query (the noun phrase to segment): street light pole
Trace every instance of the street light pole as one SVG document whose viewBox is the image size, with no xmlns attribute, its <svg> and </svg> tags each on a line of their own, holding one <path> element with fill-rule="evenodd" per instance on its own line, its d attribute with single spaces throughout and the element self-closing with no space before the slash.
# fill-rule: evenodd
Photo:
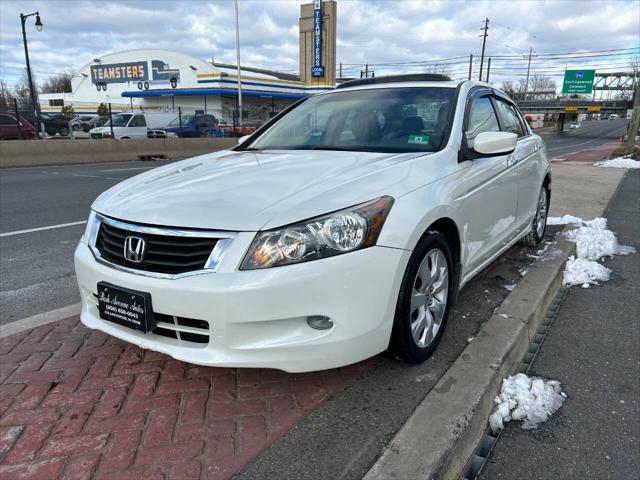
<svg viewBox="0 0 640 480">
<path fill-rule="evenodd" d="M 31 101 L 34 114 L 34 123 L 37 131 L 39 131 L 38 107 L 37 107 L 35 91 L 32 76 L 28 51 L 26 33 L 25 25 L 26 23 L 26 19 L 31 16 L 36 16 L 36 20 L 35 25 L 37 30 L 41 31 L 43 27 L 39 14 L 39 11 L 25 15 L 21 13 L 20 15 L 25 56 L 27 73 L 29 85 Z"/>
<path fill-rule="evenodd" d="M 240 133 L 242 134 L 243 125 L 242 102 L 242 91 L 241 78 L 240 55 L 240 48 L 239 25 L 238 2 L 239 1 L 235 0 L 235 10 L 236 32 L 236 46 L 237 68 L 237 77 L 238 99 L 239 119 Z"/>
</svg>

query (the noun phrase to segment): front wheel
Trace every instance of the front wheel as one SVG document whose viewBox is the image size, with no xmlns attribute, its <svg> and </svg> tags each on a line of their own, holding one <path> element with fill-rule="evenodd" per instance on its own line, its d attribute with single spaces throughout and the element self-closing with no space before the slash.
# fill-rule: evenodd
<svg viewBox="0 0 640 480">
<path fill-rule="evenodd" d="M 69 134 L 69 129 L 66 127 L 61 127 L 59 131 L 60 135 L 63 136 L 68 136 Z"/>
<path fill-rule="evenodd" d="M 438 232 L 430 232 L 419 243 L 412 255 L 404 275 L 397 304 L 391 341 L 391 349 L 404 360 L 410 363 L 420 363 L 426 360 L 435 350 L 443 335 L 448 316 L 454 277 L 450 249 L 444 236 Z"/>
<path fill-rule="evenodd" d="M 549 202 L 549 189 L 545 183 L 541 189 L 538 199 L 536 210 L 531 229 L 527 235 L 521 240 L 521 244 L 528 246 L 537 246 L 542 242 L 546 230 Z"/>
</svg>

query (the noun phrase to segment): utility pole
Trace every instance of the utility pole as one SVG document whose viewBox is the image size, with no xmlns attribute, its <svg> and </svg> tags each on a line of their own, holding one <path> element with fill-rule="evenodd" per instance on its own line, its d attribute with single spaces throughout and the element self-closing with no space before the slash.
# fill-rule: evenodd
<svg viewBox="0 0 640 480">
<path fill-rule="evenodd" d="M 528 57 L 528 64 L 526 78 L 525 89 L 524 96 L 524 100 L 526 100 L 528 90 L 529 82 L 530 70 L 532 54 L 532 46 L 530 46 L 530 49 Z"/>
<path fill-rule="evenodd" d="M 472 76 L 472 68 L 473 58 L 473 54 L 470 54 L 469 63 L 469 67 L 468 80 L 471 80 Z"/>
<path fill-rule="evenodd" d="M 241 75 L 240 58 L 240 48 L 239 25 L 238 2 L 239 1 L 235 0 L 235 10 L 236 32 L 236 46 L 237 68 L 237 77 L 238 99 L 239 121 L 239 125 L 242 134 L 243 122 L 242 95 Z"/>
<path fill-rule="evenodd" d="M 635 138 L 639 131 L 640 125 L 640 82 L 636 82 L 634 93 L 633 110 L 627 133 L 627 141 L 625 147 L 625 155 L 629 155 L 634 154 Z"/>
<path fill-rule="evenodd" d="M 339 65 L 339 78 L 342 78 L 343 74 L 342 69 L 342 62 L 340 62 Z"/>
<path fill-rule="evenodd" d="M 490 72 L 491 62 L 491 57 L 488 58 L 487 70 L 486 79 L 486 83 L 489 83 Z"/>
<path fill-rule="evenodd" d="M 485 18 L 485 22 L 484 20 L 485 26 L 480 30 L 484 30 L 484 33 L 479 36 L 483 37 L 482 48 L 479 76 L 479 80 L 482 81 L 482 77 L 483 65 L 485 53 L 486 41 L 488 33 L 489 18 Z"/>
<path fill-rule="evenodd" d="M 369 75 L 368 64 L 365 64 L 365 78 L 369 78 Z"/>
</svg>

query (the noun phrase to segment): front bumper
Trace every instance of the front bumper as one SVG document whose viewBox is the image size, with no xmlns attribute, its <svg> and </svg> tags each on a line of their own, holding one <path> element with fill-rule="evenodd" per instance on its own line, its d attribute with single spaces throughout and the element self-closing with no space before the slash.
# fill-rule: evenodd
<svg viewBox="0 0 640 480">
<path fill-rule="evenodd" d="M 255 271 L 239 271 L 232 268 L 222 268 L 215 272 L 177 278 L 155 278 L 122 271 L 97 262 L 88 246 L 81 242 L 75 251 L 75 265 L 82 301 L 81 320 L 84 324 L 144 348 L 160 352 L 190 363 L 213 366 L 274 368 L 292 372 L 315 371 L 347 365 L 370 357 L 386 349 L 389 341 L 400 284 L 410 255 L 407 251 L 382 247 L 374 247 L 330 258 L 300 264 Z M 96 303 L 97 284 L 102 281 L 151 294 L 154 312 L 171 316 L 205 320 L 209 323 L 209 344 L 201 344 L 169 338 L 150 333 L 144 334 L 101 319 Z M 325 315 L 334 321 L 330 330 L 314 330 L 306 324 L 307 316 Z M 225 261 L 238 261 L 227 257 Z"/>
</svg>

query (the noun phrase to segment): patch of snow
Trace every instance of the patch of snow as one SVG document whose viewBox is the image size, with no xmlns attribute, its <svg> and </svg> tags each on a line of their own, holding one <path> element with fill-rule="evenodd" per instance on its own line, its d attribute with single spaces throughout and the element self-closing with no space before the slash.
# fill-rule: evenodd
<svg viewBox="0 0 640 480">
<path fill-rule="evenodd" d="M 582 258 L 576 258 L 572 255 L 567 261 L 564 273 L 563 284 L 569 286 L 580 285 L 584 288 L 589 288 L 590 285 L 598 285 L 598 282 L 605 282 L 609 280 L 612 270 L 596 262 Z"/>
<path fill-rule="evenodd" d="M 580 224 L 578 228 L 565 232 L 568 240 L 576 243 L 577 258 L 572 256 L 567 261 L 564 273 L 563 285 L 580 285 L 584 288 L 604 282 L 609 280 L 612 271 L 596 262 L 606 256 L 612 257 L 616 255 L 628 255 L 636 251 L 634 247 L 620 245 L 614 233 L 607 229 L 607 218 L 598 217 L 590 221 L 586 221 L 570 215 L 566 215 L 560 219 L 566 222 Z"/>
<path fill-rule="evenodd" d="M 506 314 L 502 313 L 497 315 L 504 318 L 508 318 L 510 317 Z"/>
<path fill-rule="evenodd" d="M 503 287 L 509 291 L 511 291 L 518 285 L 516 284 L 512 284 L 510 285 L 504 285 Z"/>
<path fill-rule="evenodd" d="M 561 217 L 547 217 L 547 225 L 556 225 L 577 224 L 582 224 L 585 222 L 581 218 L 577 217 L 567 214 L 566 214 Z"/>
<path fill-rule="evenodd" d="M 599 217 L 590 221 L 584 222 L 583 226 L 565 233 L 568 239 L 576 244 L 577 257 L 595 261 L 607 256 L 612 257 L 615 255 L 627 255 L 636 251 L 633 247 L 621 246 L 618 242 L 614 233 L 607 229 L 607 222 L 606 218 Z"/>
<path fill-rule="evenodd" d="M 518 374 L 506 378 L 503 382 L 500 394 L 495 397 L 496 407 L 493 414 L 489 417 L 489 422 L 492 432 L 496 433 L 504 428 L 504 423 L 513 420 L 523 420 L 522 429 L 529 429 L 536 428 L 539 424 L 544 422 L 561 407 L 567 397 L 560 389 L 560 382 L 553 380 L 545 380 L 541 378 L 531 377 L 524 374 Z"/>
<path fill-rule="evenodd" d="M 617 157 L 617 158 L 596 162 L 593 166 L 608 168 L 621 168 L 636 169 L 640 168 L 640 161 L 638 161 L 628 157 Z"/>
<path fill-rule="evenodd" d="M 530 268 L 523 268 L 519 270 L 520 275 L 523 277 L 528 273 L 529 269 Z"/>
</svg>

